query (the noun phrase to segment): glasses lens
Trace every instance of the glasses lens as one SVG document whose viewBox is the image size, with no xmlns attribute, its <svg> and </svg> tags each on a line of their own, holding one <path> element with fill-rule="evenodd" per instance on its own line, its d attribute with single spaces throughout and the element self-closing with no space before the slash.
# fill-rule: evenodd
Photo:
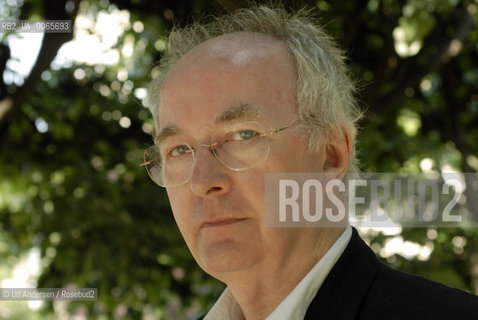
<svg viewBox="0 0 478 320">
<path fill-rule="evenodd" d="M 182 144 L 168 149 L 162 157 L 161 147 L 157 145 L 153 146 L 146 150 L 144 157 L 146 169 L 149 175 L 154 182 L 163 187 L 180 185 L 188 180 L 191 174 L 194 159 L 192 150 L 190 146 L 186 144 Z"/>
<path fill-rule="evenodd" d="M 264 135 L 265 131 L 264 127 L 258 122 L 251 121 L 235 125 L 217 133 L 212 138 L 212 143 L 215 144 L 214 151 L 221 162 L 227 167 L 233 170 L 238 171 L 245 170 L 259 165 L 267 158 L 269 151 L 268 138 Z"/>
<path fill-rule="evenodd" d="M 144 152 L 144 161 L 146 169 L 151 179 L 157 184 L 164 187 L 162 180 L 162 162 L 158 146 L 152 146 Z"/>
<path fill-rule="evenodd" d="M 222 130 L 213 135 L 211 139 L 211 145 L 197 145 L 211 148 L 217 158 L 223 165 L 232 170 L 240 171 L 252 168 L 261 164 L 267 157 L 269 153 L 269 149 L 268 136 L 271 134 L 266 134 L 265 128 L 260 123 L 253 121 L 239 123 Z M 192 147 L 185 143 L 171 146 L 157 145 L 151 147 L 145 151 L 144 158 L 144 164 L 152 180 L 159 185 L 164 187 L 169 186 L 176 186 L 187 182 L 191 176 L 194 165 L 194 152 Z"/>
</svg>

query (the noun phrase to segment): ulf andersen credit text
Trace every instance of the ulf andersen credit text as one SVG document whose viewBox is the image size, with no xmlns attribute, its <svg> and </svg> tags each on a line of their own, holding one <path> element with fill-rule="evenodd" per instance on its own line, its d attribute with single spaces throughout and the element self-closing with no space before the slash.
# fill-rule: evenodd
<svg viewBox="0 0 478 320">
<path fill-rule="evenodd" d="M 18 300 L 64 300 L 87 301 L 92 301 L 97 300 L 97 289 L 95 288 L 21 288 L 0 288 L 0 300 L 9 300 L 13 301 Z"/>
</svg>

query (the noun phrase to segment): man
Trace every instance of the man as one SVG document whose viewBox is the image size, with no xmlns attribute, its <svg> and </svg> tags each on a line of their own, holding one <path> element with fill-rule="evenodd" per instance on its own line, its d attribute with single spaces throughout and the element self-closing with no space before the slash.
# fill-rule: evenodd
<svg viewBox="0 0 478 320">
<path fill-rule="evenodd" d="M 354 149 L 356 132 L 355 121 L 361 116 L 353 100 L 354 86 L 347 76 L 342 53 L 319 27 L 313 25 L 307 11 L 290 14 L 281 9 L 260 6 L 237 12 L 215 20 L 206 25 L 195 24 L 188 29 L 172 31 L 168 50 L 161 61 L 160 74 L 152 82 L 149 89 L 155 123 L 159 131 L 155 139 L 155 145 L 146 151 L 144 164 L 153 180 L 166 188 L 177 224 L 192 254 L 203 270 L 227 284 L 227 289 L 203 319 L 478 319 L 478 297 L 414 276 L 395 271 L 380 263 L 352 227 L 292 228 L 267 228 L 265 221 L 265 173 L 270 172 L 322 172 L 340 179 L 348 171 L 356 171 Z"/>
</svg>

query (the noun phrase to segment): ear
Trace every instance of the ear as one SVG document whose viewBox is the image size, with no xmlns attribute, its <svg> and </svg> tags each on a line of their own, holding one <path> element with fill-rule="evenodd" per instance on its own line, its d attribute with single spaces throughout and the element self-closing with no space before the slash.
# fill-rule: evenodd
<svg viewBox="0 0 478 320">
<path fill-rule="evenodd" d="M 326 157 L 323 168 L 323 172 L 338 173 L 341 179 L 346 172 L 347 172 L 350 160 L 352 149 L 352 142 L 350 136 L 343 126 L 341 131 L 331 131 L 329 140 L 326 144 Z"/>
</svg>

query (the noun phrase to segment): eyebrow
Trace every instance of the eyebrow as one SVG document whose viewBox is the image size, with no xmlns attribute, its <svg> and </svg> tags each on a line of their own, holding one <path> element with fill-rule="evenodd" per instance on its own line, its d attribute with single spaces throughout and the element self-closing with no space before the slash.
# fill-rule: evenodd
<svg viewBox="0 0 478 320">
<path fill-rule="evenodd" d="M 215 122 L 217 124 L 219 124 L 236 120 L 257 120 L 261 117 L 261 112 L 256 108 L 253 107 L 248 104 L 240 104 L 239 106 L 228 109 L 224 111 L 216 117 Z M 163 141 L 167 138 L 176 135 L 180 132 L 180 129 L 173 125 L 162 128 L 159 132 L 154 140 L 154 144 L 158 144 Z"/>
<path fill-rule="evenodd" d="M 154 143 L 157 144 L 158 144 L 168 137 L 178 134 L 179 130 L 176 126 L 172 125 L 170 126 L 168 126 L 160 130 L 155 139 L 154 138 Z"/>
<path fill-rule="evenodd" d="M 258 109 L 253 107 L 248 104 L 240 104 L 239 106 L 228 109 L 222 112 L 215 120 L 216 123 L 222 123 L 237 120 L 257 120 L 261 117 L 261 113 Z"/>
</svg>

